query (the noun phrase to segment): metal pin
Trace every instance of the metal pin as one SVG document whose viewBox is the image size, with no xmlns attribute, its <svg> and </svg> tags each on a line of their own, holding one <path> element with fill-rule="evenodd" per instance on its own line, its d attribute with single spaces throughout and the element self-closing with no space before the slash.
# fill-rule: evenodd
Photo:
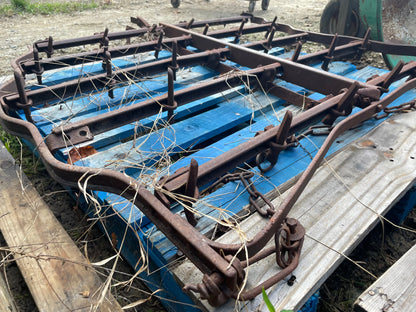
<svg viewBox="0 0 416 312">
<path fill-rule="evenodd" d="M 210 28 L 209 24 L 206 24 L 203 31 L 203 35 L 206 35 L 208 32 L 209 26 Z"/>
<path fill-rule="evenodd" d="M 177 56 L 178 44 L 176 40 L 172 41 L 172 52 L 171 63 L 171 67 L 173 71 L 173 78 L 176 82 L 176 72 L 179 67 L 177 61 Z"/>
<path fill-rule="evenodd" d="M 113 83 L 112 72 L 111 53 L 108 51 L 107 50 L 104 54 L 104 58 L 106 70 L 107 79 L 108 83 L 107 85 L 108 89 L 108 96 L 113 99 L 114 97 Z"/>
<path fill-rule="evenodd" d="M 40 60 L 39 55 L 39 53 L 37 48 L 34 44 L 33 51 L 33 56 L 35 64 L 35 71 L 38 83 L 39 84 L 41 85 L 42 83 L 42 75 L 44 71 L 44 69 L 41 65 L 39 61 Z"/>
<path fill-rule="evenodd" d="M 185 196 L 187 196 L 191 198 L 197 198 L 198 191 L 197 190 L 198 168 L 198 162 L 194 159 L 192 157 L 189 168 L 189 172 L 186 186 L 185 191 Z M 193 226 L 197 225 L 197 221 L 194 214 L 188 209 L 184 208 L 185 215 L 187 219 L 188 222 Z"/>
<path fill-rule="evenodd" d="M 185 28 L 188 29 L 190 29 L 192 25 L 194 22 L 194 18 L 192 18 L 188 23 Z"/>
<path fill-rule="evenodd" d="M 328 71 L 328 67 L 329 63 L 333 60 L 333 56 L 338 39 L 338 35 L 336 34 L 335 34 L 332 41 L 327 54 L 324 59 L 323 63 L 321 67 L 323 70 Z"/>
<path fill-rule="evenodd" d="M 14 75 L 16 86 L 19 96 L 19 108 L 22 108 L 24 112 L 26 118 L 28 122 L 34 123 L 34 122 L 31 116 L 30 105 L 31 107 L 31 100 L 28 99 L 25 89 L 24 90 L 25 85 L 25 81 L 23 75 L 18 71 L 14 71 Z"/>
<path fill-rule="evenodd" d="M 47 57 L 50 58 L 54 52 L 53 45 L 53 40 L 52 36 L 49 36 L 48 41 L 47 53 Z"/>
<path fill-rule="evenodd" d="M 291 61 L 296 62 L 297 62 L 298 59 L 301 52 L 302 47 L 302 43 L 303 42 L 299 41 L 296 46 L 296 48 L 293 55 L 292 56 Z"/>
<path fill-rule="evenodd" d="M 272 43 L 276 29 L 273 27 L 268 37 L 267 43 L 265 48 L 264 51 L 265 53 L 269 53 L 268 52 L 272 47 Z"/>
<path fill-rule="evenodd" d="M 168 69 L 168 100 L 167 98 L 168 121 L 170 124 L 173 120 L 173 114 L 174 110 L 177 106 L 177 104 L 175 100 L 174 99 L 174 72 L 173 70 L 170 66 Z"/>
<path fill-rule="evenodd" d="M 105 30 L 103 34 L 102 40 L 100 44 L 100 48 L 104 47 L 104 49 L 108 49 L 109 42 L 108 35 L 109 31 L 108 28 L 105 28 Z"/>
<path fill-rule="evenodd" d="M 163 38 L 163 32 L 161 32 L 159 36 L 157 44 L 155 48 L 155 57 L 157 60 L 159 56 L 159 52 L 161 51 L 161 49 Z"/>
<path fill-rule="evenodd" d="M 240 25 L 239 29 L 236 34 L 235 38 L 233 42 L 236 43 L 238 43 L 239 39 L 241 36 L 243 31 L 244 25 L 245 24 L 247 20 L 245 19 L 243 19 Z"/>
<path fill-rule="evenodd" d="M 381 91 L 384 93 L 389 91 L 388 89 L 392 83 L 396 80 L 396 78 L 400 73 L 404 65 L 404 63 L 401 59 L 387 76 L 382 83 L 380 87 L 381 87 Z"/>
<path fill-rule="evenodd" d="M 368 46 L 368 42 L 370 37 L 371 32 L 371 28 L 368 28 L 362 42 L 361 47 L 358 48 L 359 50 L 356 57 L 358 60 L 362 57 L 363 53 L 367 50 Z"/>
<path fill-rule="evenodd" d="M 265 34 L 265 38 L 269 38 L 268 37 L 273 28 L 277 28 L 275 27 L 276 25 L 277 16 L 275 16 L 269 28 L 266 32 Z"/>
</svg>

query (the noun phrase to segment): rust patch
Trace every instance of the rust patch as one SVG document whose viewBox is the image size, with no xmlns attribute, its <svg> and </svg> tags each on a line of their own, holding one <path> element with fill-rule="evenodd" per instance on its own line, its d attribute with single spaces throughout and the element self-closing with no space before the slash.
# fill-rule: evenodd
<svg viewBox="0 0 416 312">
<path fill-rule="evenodd" d="M 97 153 L 97 150 L 92 146 L 86 146 L 84 147 L 77 148 L 75 147 L 73 148 L 69 151 L 67 163 L 70 164 L 72 164 L 83 158 L 90 156 Z"/>
<path fill-rule="evenodd" d="M 376 148 L 376 144 L 373 141 L 369 140 L 365 140 L 367 141 L 363 141 L 359 143 L 360 146 L 365 147 L 371 147 Z"/>
<path fill-rule="evenodd" d="M 390 159 L 394 158 L 392 157 L 394 156 L 390 153 L 386 152 L 384 152 L 385 157 L 389 158 Z"/>
</svg>

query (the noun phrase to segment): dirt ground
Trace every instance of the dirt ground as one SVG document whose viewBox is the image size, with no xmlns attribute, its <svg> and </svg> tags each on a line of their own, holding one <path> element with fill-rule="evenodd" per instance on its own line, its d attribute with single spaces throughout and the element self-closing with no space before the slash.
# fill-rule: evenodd
<svg viewBox="0 0 416 312">
<path fill-rule="evenodd" d="M 60 14 L 48 16 L 34 15 L 16 15 L 0 19 L 2 50 L 0 61 L 0 76 L 12 74 L 10 61 L 25 52 L 33 42 L 51 36 L 56 40 L 85 36 L 104 31 L 107 26 L 111 32 L 124 30 L 127 25 L 132 26 L 129 21 L 131 16 L 142 16 L 150 23 L 164 22 L 175 23 L 193 18 L 197 20 L 234 16 L 248 9 L 248 1 L 240 0 L 230 0 L 226 1 L 212 0 L 208 2 L 204 0 L 182 0 L 179 9 L 173 9 L 168 0 L 152 0 L 130 1 L 120 0 L 112 2 L 104 8 L 69 14 Z M 30 175 L 35 185 L 44 197 L 66 229 L 81 247 L 83 241 L 89 240 L 89 255 L 96 258 L 91 260 L 96 261 L 109 256 L 112 251 L 103 235 L 95 228 L 83 236 L 77 233 L 83 233 L 89 228 L 89 224 L 81 212 L 74 208 L 75 202 L 67 195 L 55 192 L 62 189 L 47 176 L 46 172 L 42 169 L 35 174 Z M 381 227 L 371 233 L 364 243 L 359 246 L 352 256 L 354 260 L 362 262 L 367 269 L 379 276 L 399 257 L 416 242 L 416 236 L 396 229 L 387 228 L 384 233 Z M 351 311 L 353 303 L 358 296 L 374 280 L 354 265 L 345 261 L 321 289 L 320 312 L 338 311 Z M 271 0 L 268 11 L 261 11 L 260 1 L 257 3 L 254 14 L 270 20 L 277 16 L 278 22 L 287 23 L 298 28 L 319 31 L 319 19 L 328 0 L 295 0 L 291 1 Z M 18 271 L 16 265 L 10 264 L 7 269 L 10 280 L 17 280 L 11 287 L 13 292 L 18 294 L 16 300 L 21 311 L 32 311 L 36 309 L 27 292 L 24 283 L 18 281 L 17 277 Z M 117 289 L 115 294 L 123 305 L 144 297 L 146 292 L 141 283 L 137 282 L 129 289 Z M 140 311 L 159 311 L 164 308 L 156 300 L 152 300 L 135 310 Z M 116 277 L 122 279 L 133 271 L 125 265 L 117 269 L 123 272 Z M 411 214 L 404 223 L 415 228 L 415 215 Z M 380 243 L 384 234 L 384 244 Z"/>
<path fill-rule="evenodd" d="M 229 0 L 225 1 L 215 0 L 208 1 L 202 0 L 182 0 L 179 9 L 174 9 L 168 0 L 144 0 L 138 1 L 112 0 L 110 5 L 105 9 L 91 10 L 69 14 L 60 14 L 48 16 L 32 15 L 22 15 L 3 18 L 0 21 L 0 41 L 2 45 L 2 52 L 0 60 L 0 75 L 11 74 L 10 61 L 19 55 L 28 51 L 28 47 L 35 41 L 44 39 L 50 36 L 57 40 L 90 35 L 94 33 L 102 32 L 107 26 L 111 32 L 124 30 L 126 26 L 130 25 L 130 16 L 142 16 L 151 24 L 161 22 L 175 23 L 193 18 L 199 20 L 233 16 L 239 15 L 248 9 L 248 1 L 242 0 Z M 319 30 L 319 17 L 328 0 L 318 0 L 314 1 L 302 0 L 291 1 L 271 0 L 268 11 L 262 11 L 260 2 L 256 3 L 255 14 L 270 20 L 277 16 L 278 21 L 309 30 Z"/>
</svg>

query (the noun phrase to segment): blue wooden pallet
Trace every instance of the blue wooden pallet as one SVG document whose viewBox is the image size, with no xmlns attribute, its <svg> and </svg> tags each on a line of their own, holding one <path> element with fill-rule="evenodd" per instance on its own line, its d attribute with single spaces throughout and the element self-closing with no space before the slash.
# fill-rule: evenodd
<svg viewBox="0 0 416 312">
<path fill-rule="evenodd" d="M 166 125 L 166 112 L 145 119 L 136 124 L 130 124 L 97 136 L 91 144 L 99 153 L 78 161 L 76 165 L 119 170 L 137 179 L 151 189 L 153 183 L 159 178 L 189 164 L 192 157 L 201 164 L 253 137 L 257 131 L 262 130 L 269 124 L 278 125 L 287 108 L 297 113 L 299 108 L 288 106 L 279 98 L 259 92 L 252 93 L 244 87 L 237 87 L 226 92 L 205 98 L 180 107 L 175 112 L 176 124 Z M 167 309 L 173 311 L 199 311 L 189 297 L 183 293 L 168 268 L 175 259 L 177 250 L 138 208 L 119 196 L 103 192 L 92 192 L 102 206 L 100 213 L 106 215 L 105 222 L 101 224 L 107 234 L 113 233 L 121 238 L 128 229 L 123 246 L 120 239 L 117 246 L 132 266 L 137 269 L 146 264 L 148 269 L 140 274 L 152 291 L 162 289 L 158 294 Z M 62 102 L 52 106 L 34 110 L 33 117 L 41 133 L 45 136 L 55 126 L 68 122 L 68 118 L 73 122 L 139 102 L 167 91 L 167 77 L 154 76 L 151 80 L 141 81 L 129 86 L 117 88 L 114 92 L 114 99 L 109 98 L 106 92 L 98 92 Z M 252 182 L 260 192 L 267 193 L 300 173 L 305 169 L 324 141 L 325 136 L 313 136 L 301 140 L 301 147 L 288 149 L 280 154 L 278 164 L 263 177 L 255 167 L 251 169 L 255 174 Z M 230 182 L 198 202 L 195 207 L 200 218 L 196 228 L 203 233 L 211 232 L 215 226 L 211 218 L 227 218 L 237 213 L 248 204 L 248 196 L 240 182 Z M 175 90 L 187 87 L 207 79 L 212 79 L 219 73 L 201 66 L 195 66 L 178 72 Z M 349 63 L 333 62 L 329 67 L 331 72 L 357 80 L 364 81 L 376 74 L 384 74 L 385 70 L 372 67 L 359 70 Z M 64 70 L 52 73 L 44 80 L 49 84 L 77 78 L 84 75 L 102 73 L 101 63 L 95 63 L 75 70 Z M 383 120 L 369 120 L 365 124 L 342 135 L 330 149 L 328 155 L 332 154 L 347 144 L 360 137 Z M 323 98 L 323 94 L 309 94 L 309 90 L 281 81 L 275 82 L 301 94 L 307 94 L 316 101 Z M 405 102 L 416 97 L 416 91 L 410 91 L 392 104 Z M 134 61 L 114 60 L 115 67 L 129 67 Z M 62 149 L 55 156 L 66 162 L 69 149 Z M 92 207 L 86 208 L 91 217 L 97 217 L 97 211 Z M 140 250 L 148 252 L 148 263 L 143 261 Z M 183 207 L 177 205 L 171 209 L 182 214 Z M 152 56 L 147 53 L 142 60 L 151 60 Z M 281 54 L 282 49 L 274 49 L 272 53 Z M 391 91 L 402 82 L 397 82 L 390 87 Z M 22 111 L 19 118 L 26 119 Z M 170 57 L 167 52 L 161 57 Z M 319 69 L 320 63 L 313 66 Z M 283 54 L 283 58 L 291 54 Z"/>
</svg>

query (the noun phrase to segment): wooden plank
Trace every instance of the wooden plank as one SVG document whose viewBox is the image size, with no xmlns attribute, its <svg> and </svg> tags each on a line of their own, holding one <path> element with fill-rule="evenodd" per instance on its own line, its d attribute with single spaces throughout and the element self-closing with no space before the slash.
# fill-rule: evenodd
<svg viewBox="0 0 416 312">
<path fill-rule="evenodd" d="M 181 159 L 164 170 L 167 173 L 172 172 L 181 167 L 188 165 L 191 157 L 197 160 L 201 164 L 248 139 L 254 136 L 257 131 L 262 130 L 269 124 L 276 124 L 276 121 L 283 117 L 285 110 L 290 109 L 296 113 L 300 110 L 296 107 L 292 106 L 282 107 L 283 101 L 271 95 L 266 95 L 261 92 L 256 92 L 248 95 L 231 98 L 219 105 L 231 106 L 229 105 L 251 106 L 255 117 L 247 127 L 201 150 L 194 153 L 190 157 Z M 148 223 L 147 217 L 142 215 L 140 211 L 131 205 L 120 197 L 115 195 L 102 193 L 97 197 L 112 204 L 114 208 L 127 220 L 131 223 L 134 228 L 142 227 Z M 340 62 L 334 62 L 331 69 L 334 73 L 345 74 L 355 70 L 355 66 L 348 63 Z M 304 88 L 290 84 L 292 91 L 303 93 L 307 92 Z M 101 156 L 95 155 L 80 161 L 87 165 L 94 166 L 90 160 Z M 116 154 L 120 154 L 120 144 L 114 147 Z M 289 87 L 288 83 L 282 81 L 277 84 L 287 87 Z M 317 100 L 324 96 L 315 93 L 313 97 Z M 136 179 L 141 178 L 137 173 L 129 172 Z M 172 250 L 171 243 L 167 241 L 167 245 L 165 249 Z M 152 244 L 158 241 L 158 238 L 151 237 Z M 133 164 L 137 164 L 137 160 L 133 161 L 129 160 L 128 163 Z M 145 174 L 151 176 L 152 172 L 148 170 Z M 198 224 L 199 229 L 203 223 Z M 202 213 L 207 213 L 203 209 Z M 109 157 L 115 159 L 118 157 Z M 205 104 L 208 101 L 204 100 Z"/>
<path fill-rule="evenodd" d="M 229 105 L 231 106 L 221 106 L 186 120 L 144 135 L 134 140 L 119 144 L 105 151 L 90 156 L 79 161 L 75 164 L 89 167 L 106 168 L 125 172 L 130 175 L 141 170 L 141 165 L 144 164 L 149 167 L 162 158 L 174 153 L 185 151 L 194 146 L 212 137 L 250 120 L 252 112 L 250 109 L 242 107 Z M 211 122 L 215 119 L 215 123 Z"/>
<path fill-rule="evenodd" d="M 90 311 L 91 307 L 98 305 L 98 311 L 123 311 L 109 292 L 100 302 L 102 282 L 47 206 L 25 176 L 21 172 L 4 146 L 0 143 L 0 229 L 13 255 L 33 297 L 39 311 Z"/>
<path fill-rule="evenodd" d="M 355 310 L 368 312 L 391 311 L 416 311 L 416 268 L 414 264 L 416 260 L 416 244 L 392 266 L 374 283 L 364 292 L 360 296 L 357 300 L 354 305 Z"/>
<path fill-rule="evenodd" d="M 0 311 L 17 312 L 17 309 L 14 302 L 13 298 L 5 281 L 2 273 L 0 271 Z"/>
<path fill-rule="evenodd" d="M 80 65 L 48 71 L 42 74 L 42 85 L 51 86 L 70 80 L 105 73 L 105 71 L 102 66 L 102 62 L 91 62 L 85 59 L 85 63 Z M 155 60 L 154 52 L 145 52 L 134 55 L 112 59 L 112 66 L 113 70 L 125 68 L 134 66 L 138 64 L 143 64 Z M 26 79 L 26 86 L 30 89 L 36 89 L 42 87 L 37 81 L 36 76 L 33 74 Z M 159 59 L 170 57 L 171 53 L 165 50 L 161 50 L 159 55 Z"/>
<path fill-rule="evenodd" d="M 278 164 L 266 174 L 266 178 L 261 176 L 257 168 L 251 169 L 255 174 L 252 181 L 258 191 L 264 194 L 269 192 L 276 193 L 275 188 L 305 170 L 310 161 L 310 157 L 314 156 L 318 149 L 323 143 L 325 136 L 314 136 L 300 141 L 302 148 L 289 149 L 280 153 Z M 240 181 L 228 183 L 197 204 L 195 208 L 201 217 L 196 227 L 201 233 L 206 233 L 214 228 L 216 224 L 213 220 L 221 217 L 226 218 L 225 213 L 229 216 L 240 211 L 249 201 L 249 195 Z M 207 159 L 218 155 L 241 142 L 242 138 L 247 139 L 254 136 L 248 132 L 259 131 L 262 124 L 261 118 L 254 118 L 254 122 L 249 129 L 240 131 L 192 155 L 192 158 L 203 160 L 202 155 Z M 329 150 L 328 155 L 335 153 L 339 149 L 357 139 L 383 121 L 380 120 L 372 120 L 367 122 L 362 126 L 342 134 Z M 152 234 L 148 236 L 151 246 L 155 246 L 167 262 L 176 252 L 176 247 L 163 236 L 162 232 L 152 230 Z M 373 75 L 385 71 L 380 69 L 371 67 L 358 71 L 351 72 L 351 66 L 344 66 L 345 63 L 340 62 L 332 69 L 342 73 L 347 73 L 353 77 L 365 79 Z M 263 116 L 270 121 L 283 116 L 284 109 Z M 189 165 L 190 156 L 177 162 L 171 166 L 176 169 L 180 166 Z M 317 100 L 324 96 L 316 93 L 309 96 Z M 416 94 L 406 95 L 410 98 L 416 97 Z M 289 107 L 292 111 L 297 112 L 295 108 Z M 270 193 L 270 198 L 274 197 Z M 213 207 L 221 207 L 219 209 Z"/>
<path fill-rule="evenodd" d="M 269 297 L 278 312 L 282 309 L 297 311 L 344 259 L 341 254 L 348 254 L 360 242 L 379 220 L 378 214 L 384 215 L 394 204 L 416 181 L 416 163 L 415 159 L 416 137 L 412 134 L 416 129 L 416 112 L 395 116 L 384 122 L 368 134 L 347 147 L 319 169 L 312 179 L 289 215 L 296 218 L 305 226 L 307 234 L 302 252 L 300 263 L 294 274 L 297 278 L 295 284 L 290 287 L 284 280 L 267 290 Z M 254 286 L 279 271 L 274 258 L 270 257 L 251 266 L 248 271 L 247 287 Z M 181 284 L 201 282 L 202 275 L 189 261 L 172 270 Z M 246 234 L 248 239 L 268 222 L 256 214 L 241 223 L 240 227 Z M 268 311 L 260 295 L 252 301 L 238 304 L 238 310 L 258 311 Z M 236 307 L 236 303 L 231 300 L 225 305 L 216 309 L 209 306 L 206 301 L 197 301 L 207 311 L 228 311 Z M 239 233 L 229 232 L 220 239 L 221 242 L 234 243 L 240 242 Z M 272 201 L 277 207 L 288 192 Z M 370 140 L 374 144 L 367 144 Z"/>
<path fill-rule="evenodd" d="M 167 91 L 167 75 L 156 75 L 147 79 L 125 86 L 121 85 L 120 87 L 114 89 L 114 98 L 109 98 L 107 91 L 91 93 L 85 96 L 78 95 L 75 99 L 69 99 L 64 102 L 51 106 L 35 110 L 32 115 L 38 126 L 44 133 L 49 133 L 52 128 L 58 125 L 67 123 L 69 121 L 74 122 L 123 107 L 128 106 L 164 93 Z M 177 80 L 174 85 L 175 90 L 179 90 L 215 75 L 215 71 L 198 66 L 191 69 L 184 69 L 177 73 Z M 23 119 L 26 119 L 22 114 L 18 115 Z"/>
</svg>

